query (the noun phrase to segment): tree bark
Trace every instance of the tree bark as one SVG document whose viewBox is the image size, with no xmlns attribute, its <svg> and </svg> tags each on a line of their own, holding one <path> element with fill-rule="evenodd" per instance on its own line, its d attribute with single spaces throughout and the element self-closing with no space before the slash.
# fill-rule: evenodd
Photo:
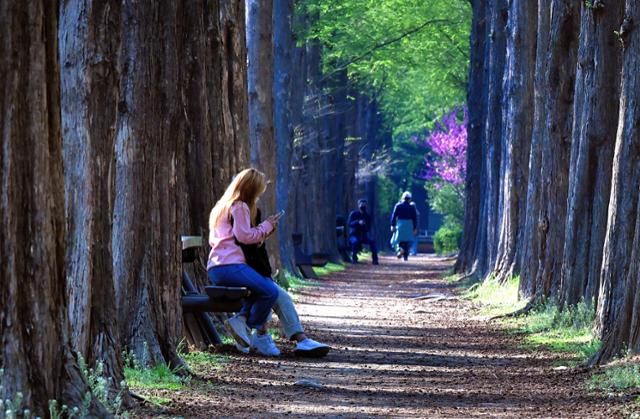
<svg viewBox="0 0 640 419">
<path fill-rule="evenodd" d="M 264 172 L 271 183 L 261 200 L 260 206 L 264 215 L 267 216 L 276 212 L 276 197 L 278 180 L 277 163 L 277 146 L 274 134 L 274 126 L 273 89 L 274 83 L 273 50 L 273 0 L 246 0 L 247 14 L 246 28 L 248 59 L 249 130 L 251 165 Z M 268 251 L 272 264 L 276 269 L 280 268 L 280 246 L 281 235 L 278 230 L 267 243 Z"/>
<path fill-rule="evenodd" d="M 60 115 L 59 66 L 57 56 L 57 2 L 33 1 L 14 4 L 6 2 L 0 3 L 0 21 L 4 23 L 0 29 L 0 82 L 3 95 L 0 101 L 0 159 L 3 163 L 0 167 L 0 235 L 3 239 L 0 245 L 0 345 L 0 368 L 4 369 L 0 398 L 13 400 L 17 392 L 23 393 L 23 406 L 38 415 L 46 415 L 49 400 L 56 399 L 73 406 L 81 406 L 87 386 L 72 352 L 65 285 L 65 255 L 64 188 Z M 89 413 L 99 416 L 108 415 L 103 407 L 92 400 Z"/>
<path fill-rule="evenodd" d="M 606 361 L 619 354 L 623 349 L 629 348 L 636 353 L 639 348 L 638 328 L 640 300 L 638 295 L 640 275 L 638 260 L 640 256 L 640 213 L 639 209 L 640 189 L 640 127 L 638 123 L 640 116 L 640 102 L 637 97 L 640 90 L 640 58 L 637 53 L 640 47 L 640 33 L 638 26 L 640 19 L 640 7 L 635 0 L 627 0 L 626 5 L 625 18 L 619 31 L 620 39 L 623 44 L 623 60 L 618 128 L 613 162 L 612 185 L 606 236 L 604 246 L 597 318 L 597 328 L 602 340 L 602 348 L 592 361 L 599 363 Z"/>
<path fill-rule="evenodd" d="M 489 19 L 488 42 L 485 52 L 485 66 L 487 74 L 485 80 L 487 91 L 486 114 L 482 147 L 483 151 L 483 163 L 481 171 L 480 210 L 480 224 L 476 242 L 477 254 L 476 266 L 472 269 L 483 278 L 495 263 L 497 252 L 497 229 L 499 213 L 498 203 L 501 157 L 500 143 L 502 134 L 502 119 L 501 106 L 503 77 L 505 68 L 506 46 L 507 0 L 493 0 L 487 4 L 487 18 Z"/>
<path fill-rule="evenodd" d="M 605 7 L 600 3 L 596 6 L 589 7 L 583 4 L 582 9 L 577 71 L 573 113 L 573 132 L 570 164 L 568 206 L 561 281 L 561 299 L 563 304 L 573 305 L 584 299 L 589 305 L 597 294 L 601 269 L 602 253 L 606 231 L 608 206 L 611 183 L 611 171 L 617 124 L 611 115 L 618 114 L 620 78 L 620 45 L 614 32 L 622 20 L 624 5 L 620 2 L 609 2 Z"/>
<path fill-rule="evenodd" d="M 467 172 L 465 190 L 465 209 L 463 237 L 462 243 L 455 267 L 456 272 L 470 272 L 476 257 L 477 236 L 480 225 L 480 204 L 481 174 L 483 158 L 482 146 L 484 133 L 483 129 L 486 112 L 485 104 L 487 91 L 484 82 L 484 61 L 488 30 L 487 19 L 487 2 L 480 0 L 473 0 L 472 5 L 472 24 L 470 42 L 471 49 L 470 54 L 469 79 L 467 99 L 469 117 L 467 128 L 468 135 L 467 156 Z"/>
<path fill-rule="evenodd" d="M 163 5 L 153 2 L 127 2 L 123 6 L 120 96 L 116 130 L 115 192 L 112 245 L 118 316 L 123 342 L 142 364 L 168 363 L 174 366 L 182 364 L 176 350 L 182 335 L 182 316 L 179 294 L 180 287 L 181 255 L 179 240 L 182 215 L 180 211 L 179 179 L 184 163 L 181 151 L 185 141 L 184 109 L 179 88 L 180 84 L 179 54 L 182 47 L 183 15 L 182 4 Z"/>
<path fill-rule="evenodd" d="M 117 66 L 119 47 L 119 27 L 120 11 L 118 2 L 92 3 L 81 0 L 69 0 L 61 5 L 58 35 L 60 40 L 62 125 L 67 233 L 67 285 L 74 350 L 80 353 L 91 366 L 103 361 L 106 375 L 112 379 L 114 393 L 119 390 L 123 375 L 119 334 L 117 322 L 111 246 L 111 225 L 114 173 L 116 110 L 119 99 L 118 90 L 119 72 Z"/>
<path fill-rule="evenodd" d="M 294 138 L 293 99 L 294 60 L 298 49 L 295 44 L 293 29 L 294 0 L 275 0 L 273 10 L 274 77 L 273 93 L 274 99 L 274 131 L 276 147 L 277 174 L 276 195 L 276 209 L 285 211 L 286 215 L 279 224 L 279 241 L 281 262 L 284 269 L 292 273 L 296 272 L 293 247 L 291 238 L 294 224 L 294 201 L 291 193 L 292 187 L 292 151 Z"/>
<path fill-rule="evenodd" d="M 501 153 L 502 157 L 500 176 L 499 222 L 497 231 L 499 235 L 497 260 L 493 269 L 495 277 L 507 279 L 520 269 L 517 265 L 519 246 L 524 220 L 528 172 L 528 161 L 531 139 L 531 128 L 533 124 L 533 85 L 535 66 L 537 19 L 537 10 L 534 3 L 526 0 L 513 0 L 509 7 L 509 20 L 507 25 L 506 64 L 504 76 Z"/>
<path fill-rule="evenodd" d="M 564 239 L 568 182 L 569 155 L 572 121 L 572 108 L 575 80 L 579 16 L 577 5 L 567 0 L 552 0 L 550 5 L 544 2 L 539 3 L 539 15 L 538 44 L 536 72 L 534 125 L 529 166 L 529 181 L 527 195 L 527 217 L 523 238 L 525 247 L 522 253 L 520 290 L 526 298 L 543 299 L 555 292 L 559 287 Z"/>
</svg>

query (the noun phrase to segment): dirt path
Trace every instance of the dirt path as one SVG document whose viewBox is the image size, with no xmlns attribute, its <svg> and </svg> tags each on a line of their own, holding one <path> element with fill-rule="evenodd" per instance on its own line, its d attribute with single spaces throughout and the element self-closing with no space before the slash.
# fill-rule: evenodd
<svg viewBox="0 0 640 419">
<path fill-rule="evenodd" d="M 559 355 L 532 352 L 519 348 L 519 337 L 505 334 L 496 326 L 480 320 L 468 302 L 455 300 L 431 302 L 410 298 L 430 293 L 450 293 L 449 286 L 440 277 L 450 263 L 422 256 L 403 264 L 392 258 L 383 258 L 380 266 L 360 265 L 323 279 L 321 286 L 305 288 L 298 296 L 298 308 L 311 336 L 331 345 L 336 349 L 322 360 L 303 360 L 294 358 L 285 346 L 284 356 L 278 359 L 233 355 L 225 368 L 210 373 L 204 379 L 214 383 L 206 394 L 183 394 L 165 413 L 169 416 L 198 417 L 271 417 L 283 415 L 298 417 L 334 416 L 349 417 L 478 417 L 482 416 L 523 417 L 621 417 L 626 408 L 620 400 L 590 394 L 582 387 L 587 374 L 570 370 L 558 371 L 552 368 Z M 323 385 L 318 389 L 293 384 L 302 378 Z"/>
</svg>

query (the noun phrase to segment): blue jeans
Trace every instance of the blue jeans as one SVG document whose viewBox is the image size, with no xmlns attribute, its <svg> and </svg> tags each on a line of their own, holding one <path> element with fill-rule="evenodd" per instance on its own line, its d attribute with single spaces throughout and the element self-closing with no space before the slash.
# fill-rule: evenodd
<svg viewBox="0 0 640 419">
<path fill-rule="evenodd" d="M 352 250 L 352 262 L 357 264 L 357 255 L 361 249 L 362 245 L 369 245 L 370 249 L 372 253 L 372 259 L 373 263 L 377 263 L 378 261 L 377 247 L 375 241 L 367 237 L 359 240 L 356 236 L 350 236 L 349 240 Z"/>
<path fill-rule="evenodd" d="M 290 339 L 297 334 L 304 333 L 304 329 L 301 324 L 298 314 L 292 299 L 289 293 L 274 282 L 278 290 L 278 297 L 273 307 L 273 310 L 277 315 L 283 332 L 286 337 Z M 249 312 L 244 306 L 238 315 L 248 318 Z M 272 281 L 271 277 L 265 279 Z"/>
<path fill-rule="evenodd" d="M 242 311 L 248 314 L 246 324 L 251 328 L 258 328 L 264 325 L 267 320 L 272 308 L 278 297 L 279 292 L 277 287 L 274 282 L 263 277 L 254 270 L 245 264 L 233 264 L 229 265 L 222 265 L 213 267 L 208 270 L 208 275 L 211 282 L 218 286 L 235 287 L 246 287 L 251 291 L 251 295 L 245 299 L 244 306 Z"/>
</svg>

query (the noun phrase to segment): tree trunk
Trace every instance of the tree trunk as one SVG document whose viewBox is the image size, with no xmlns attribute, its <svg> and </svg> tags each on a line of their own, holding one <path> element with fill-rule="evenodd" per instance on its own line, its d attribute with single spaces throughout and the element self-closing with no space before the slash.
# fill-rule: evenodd
<svg viewBox="0 0 640 419">
<path fill-rule="evenodd" d="M 168 363 L 173 366 L 182 364 L 176 350 L 182 335 L 182 314 L 179 295 L 181 264 L 181 254 L 179 240 L 181 220 L 179 182 L 184 163 L 182 153 L 185 131 L 183 98 L 179 89 L 180 83 L 179 55 L 182 47 L 182 32 L 184 25 L 182 5 L 132 2 L 123 5 L 120 99 L 118 107 L 116 134 L 115 191 L 112 243 L 118 316 L 123 342 L 143 364 Z"/>
<path fill-rule="evenodd" d="M 610 116 L 618 113 L 620 77 L 620 45 L 614 32 L 622 20 L 624 6 L 619 2 L 611 2 L 605 7 L 600 5 L 592 7 L 582 4 L 580 38 L 573 117 L 573 129 L 570 165 L 568 207 L 561 279 L 561 298 L 563 304 L 574 305 L 584 298 L 587 303 L 591 303 L 598 290 L 610 192 L 612 159 L 618 122 Z"/>
<path fill-rule="evenodd" d="M 273 0 L 246 0 L 247 14 L 246 28 L 248 59 L 249 130 L 251 164 L 255 167 L 264 172 L 271 183 L 261 200 L 260 206 L 265 217 L 276 212 L 276 197 L 278 180 L 277 165 L 277 146 L 274 134 L 273 86 L 274 86 L 272 29 L 273 25 Z M 276 268 L 280 268 L 280 252 L 279 243 L 282 235 L 278 231 L 267 243 L 268 250 L 272 265 Z"/>
<path fill-rule="evenodd" d="M 277 176 L 276 193 L 276 210 L 285 210 L 286 215 L 279 224 L 279 243 L 282 268 L 290 272 L 295 272 L 295 264 L 293 248 L 291 237 L 295 220 L 292 189 L 292 150 L 294 138 L 293 111 L 292 107 L 293 101 L 294 58 L 298 49 L 295 44 L 293 28 L 294 0 L 275 0 L 273 9 L 274 81 L 274 131 L 276 146 Z"/>
<path fill-rule="evenodd" d="M 48 411 L 48 400 L 56 399 L 73 406 L 81 406 L 87 387 L 72 352 L 65 285 L 65 254 L 64 187 L 60 122 L 59 67 L 57 56 L 57 2 L 32 1 L 13 4 L 5 2 L 0 5 L 0 21 L 4 23 L 0 29 L 0 79 L 3 95 L 0 104 L 0 159 L 3 163 L 0 167 L 0 235 L 2 239 L 0 246 L 0 284 L 0 368 L 4 369 L 0 398 L 14 400 L 17 392 L 23 393 L 22 405 L 41 417 Z M 93 400 L 90 406 L 91 414 L 103 417 L 108 413 Z"/>
<path fill-rule="evenodd" d="M 489 21 L 488 38 L 489 42 L 485 51 L 485 67 L 487 72 L 485 80 L 487 88 L 486 116 L 483 139 L 483 163 L 481 175 L 482 184 L 480 194 L 480 230 L 477 236 L 477 265 L 473 270 L 483 278 L 487 273 L 489 269 L 494 265 L 497 251 L 497 227 L 499 214 L 498 205 L 499 180 L 501 160 L 501 151 L 500 144 L 502 133 L 502 120 L 501 105 L 503 78 L 505 66 L 506 48 L 507 0 L 494 0 L 488 3 L 487 17 Z"/>
<path fill-rule="evenodd" d="M 527 0 L 515 0 L 510 3 L 507 31 L 506 53 L 507 57 L 504 76 L 502 126 L 503 124 L 502 140 L 500 182 L 499 222 L 497 231 L 499 235 L 497 260 L 493 272 L 498 278 L 507 279 L 517 272 L 518 251 L 524 219 L 528 171 L 528 162 L 531 139 L 531 129 L 533 122 L 533 85 L 535 65 L 537 18 L 537 10 L 534 3 Z"/>
<path fill-rule="evenodd" d="M 60 40 L 62 127 L 65 173 L 65 186 L 67 231 L 67 285 L 74 350 L 80 352 L 90 367 L 102 360 L 106 375 L 112 379 L 113 391 L 119 390 L 123 375 L 120 343 L 115 301 L 115 286 L 112 267 L 113 261 L 111 249 L 111 221 L 113 202 L 114 149 L 119 72 L 117 65 L 119 46 L 119 27 L 120 11 L 118 2 L 92 4 L 83 0 L 69 0 L 61 6 L 58 36 Z"/>
<path fill-rule="evenodd" d="M 477 235 L 480 224 L 480 208 L 481 171 L 483 159 L 482 147 L 484 132 L 484 123 L 486 112 L 485 104 L 487 91 L 484 82 L 484 61 L 488 27 L 486 16 L 487 5 L 485 1 L 475 0 L 472 3 L 472 23 L 470 43 L 471 47 L 467 99 L 469 116 L 467 130 L 468 134 L 467 159 L 467 171 L 465 191 L 465 209 L 463 239 L 458 258 L 455 268 L 456 272 L 468 272 L 472 269 L 476 254 Z"/>
<path fill-rule="evenodd" d="M 636 53 L 640 48 L 640 31 L 637 26 L 640 21 L 640 7 L 635 0 L 627 0 L 624 21 L 619 31 L 620 39 L 623 44 L 623 61 L 620 97 L 619 121 L 613 163 L 612 186 L 606 236 L 603 254 L 602 270 L 597 317 L 597 329 L 603 342 L 601 350 L 594 358 L 593 362 L 604 362 L 619 354 L 624 349 L 628 347 L 636 353 L 639 348 L 638 328 L 640 300 L 638 295 L 640 276 L 638 261 L 640 257 L 640 213 L 639 209 L 640 189 L 640 127 L 638 123 L 640 116 L 640 103 L 638 96 L 640 89 L 640 56 Z"/>
<path fill-rule="evenodd" d="M 575 79 L 579 16 L 577 5 L 567 0 L 551 0 L 551 6 L 544 2 L 539 3 L 538 46 L 536 72 L 534 125 L 529 166 L 529 181 L 527 195 L 527 217 L 524 234 L 524 248 L 522 254 L 520 288 L 525 297 L 541 299 L 558 290 L 564 242 L 570 142 L 572 122 L 572 108 Z"/>
</svg>

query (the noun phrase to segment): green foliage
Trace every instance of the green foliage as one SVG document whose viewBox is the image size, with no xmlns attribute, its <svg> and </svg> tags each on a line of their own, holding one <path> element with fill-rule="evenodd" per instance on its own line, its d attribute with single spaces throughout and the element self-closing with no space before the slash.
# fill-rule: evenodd
<svg viewBox="0 0 640 419">
<path fill-rule="evenodd" d="M 317 39 L 323 47 L 323 59 L 325 75 L 345 68 L 350 80 L 360 86 L 361 90 L 376 94 L 383 111 L 396 135 L 418 132 L 427 127 L 434 117 L 455 105 L 464 103 L 466 95 L 466 83 L 469 59 L 469 36 L 471 24 L 471 8 L 468 0 L 434 0 L 427 2 L 420 0 L 307 0 L 299 3 L 298 12 L 310 17 L 311 26 L 300 38 Z"/>
<path fill-rule="evenodd" d="M 342 264 L 338 264 L 329 262 L 323 267 L 314 267 L 313 269 L 315 273 L 319 276 L 323 276 L 331 274 L 331 273 L 340 272 L 345 270 L 345 266 Z"/>
<path fill-rule="evenodd" d="M 428 194 L 431 208 L 436 212 L 443 215 L 445 220 L 445 224 L 449 223 L 454 224 L 462 225 L 464 220 L 464 198 L 463 191 L 448 183 L 443 184 L 439 189 L 434 183 L 427 183 L 426 187 Z"/>
<path fill-rule="evenodd" d="M 634 389 L 640 389 L 640 365 L 636 364 L 623 364 L 606 368 L 603 373 L 593 375 L 588 383 L 588 387 L 593 390 L 598 389 L 602 390 L 615 391 Z"/>
<path fill-rule="evenodd" d="M 463 229 L 461 225 L 455 222 L 447 222 L 437 230 L 433 237 L 434 248 L 439 255 L 451 254 L 458 251 L 463 231 Z"/>
<path fill-rule="evenodd" d="M 377 181 L 377 208 L 380 214 L 390 215 L 396 202 L 398 201 L 400 194 L 400 190 L 392 180 L 384 174 L 379 174 Z"/>
</svg>

